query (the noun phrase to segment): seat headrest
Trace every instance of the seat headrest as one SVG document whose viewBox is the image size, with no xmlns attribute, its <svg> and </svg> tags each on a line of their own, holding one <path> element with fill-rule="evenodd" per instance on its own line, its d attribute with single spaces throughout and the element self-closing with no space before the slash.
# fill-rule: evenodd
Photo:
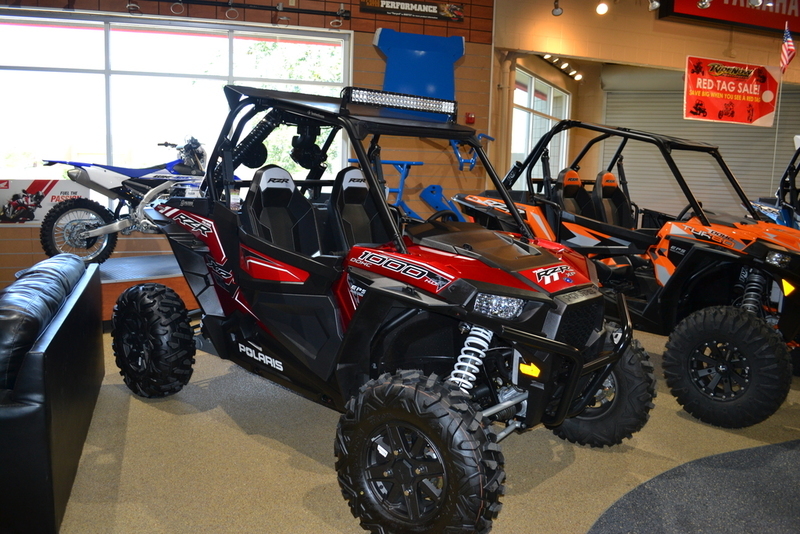
<svg viewBox="0 0 800 534">
<path fill-rule="evenodd" d="M 353 167 L 344 169 L 340 174 L 342 175 L 342 189 L 345 190 L 352 188 L 369 189 L 363 173 L 360 169 Z"/>
<path fill-rule="evenodd" d="M 584 186 L 577 172 L 573 169 L 567 168 L 560 172 L 557 179 L 557 185 L 560 185 L 566 194 L 572 194 L 578 189 L 582 189 Z"/>
<path fill-rule="evenodd" d="M 276 165 L 266 165 L 255 172 L 253 181 L 258 183 L 261 190 L 274 189 L 287 189 L 291 192 L 295 191 L 295 184 L 289 172 L 282 168 Z"/>
<path fill-rule="evenodd" d="M 612 194 L 618 187 L 618 182 L 616 177 L 613 173 L 606 171 L 601 171 L 598 175 L 596 181 L 595 188 L 601 188 L 604 196 Z"/>
</svg>

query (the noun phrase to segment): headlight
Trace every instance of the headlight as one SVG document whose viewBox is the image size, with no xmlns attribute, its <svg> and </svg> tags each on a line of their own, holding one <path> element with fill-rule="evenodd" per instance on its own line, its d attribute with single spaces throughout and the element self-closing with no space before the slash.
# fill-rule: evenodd
<svg viewBox="0 0 800 534">
<path fill-rule="evenodd" d="M 791 257 L 789 254 L 782 252 L 773 250 L 768 252 L 766 256 L 765 261 L 770 264 L 780 268 L 787 268 L 791 261 Z"/>
<path fill-rule="evenodd" d="M 489 316 L 504 319 L 513 319 L 518 317 L 522 311 L 525 303 L 524 299 L 482 293 L 478 293 L 473 307 L 474 311 Z"/>
</svg>

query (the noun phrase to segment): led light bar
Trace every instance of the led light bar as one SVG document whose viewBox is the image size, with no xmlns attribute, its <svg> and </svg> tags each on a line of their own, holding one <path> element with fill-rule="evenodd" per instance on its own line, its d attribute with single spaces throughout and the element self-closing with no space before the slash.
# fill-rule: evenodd
<svg viewBox="0 0 800 534">
<path fill-rule="evenodd" d="M 451 122 L 456 121 L 457 105 L 455 101 L 383 91 L 352 87 L 345 87 L 342 92 L 342 110 L 347 109 L 348 104 L 356 104 L 424 112 L 446 114 Z"/>
</svg>

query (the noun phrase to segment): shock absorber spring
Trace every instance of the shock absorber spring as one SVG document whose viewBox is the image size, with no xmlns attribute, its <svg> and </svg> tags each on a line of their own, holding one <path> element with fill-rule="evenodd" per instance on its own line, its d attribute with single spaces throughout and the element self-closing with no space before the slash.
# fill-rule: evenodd
<svg viewBox="0 0 800 534">
<path fill-rule="evenodd" d="M 476 375 L 488 349 L 493 336 L 493 332 L 485 328 L 473 324 L 466 339 L 452 371 L 447 381 L 457 385 L 462 391 L 467 392 L 474 387 L 474 383 L 477 379 Z"/>
<path fill-rule="evenodd" d="M 753 313 L 759 314 L 762 309 L 762 302 L 767 280 L 757 269 L 752 269 L 747 278 L 741 305 L 742 308 Z"/>
</svg>

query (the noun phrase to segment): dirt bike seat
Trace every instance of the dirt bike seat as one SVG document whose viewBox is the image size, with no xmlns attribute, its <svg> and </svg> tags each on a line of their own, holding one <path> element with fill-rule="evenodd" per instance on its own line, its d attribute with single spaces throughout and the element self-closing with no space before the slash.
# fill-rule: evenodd
<svg viewBox="0 0 800 534">
<path fill-rule="evenodd" d="M 591 196 L 586 190 L 577 172 L 573 169 L 568 168 L 561 171 L 557 178 L 555 186 L 555 201 L 564 210 L 577 215 L 597 219 L 597 214 Z"/>
<path fill-rule="evenodd" d="M 612 172 L 601 171 L 597 176 L 594 188 L 592 194 L 592 198 L 596 210 L 599 215 L 599 220 L 614 225 L 632 229 L 635 225 L 631 213 L 631 205 L 629 200 L 625 194 L 619 186 L 616 176 Z"/>
</svg>

